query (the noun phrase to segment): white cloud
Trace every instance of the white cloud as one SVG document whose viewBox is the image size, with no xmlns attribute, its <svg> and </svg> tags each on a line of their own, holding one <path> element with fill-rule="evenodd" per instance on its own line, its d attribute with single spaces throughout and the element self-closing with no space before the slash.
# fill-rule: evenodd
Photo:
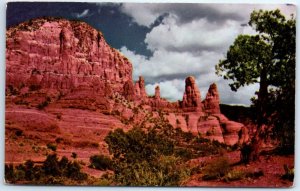
<svg viewBox="0 0 300 191">
<path fill-rule="evenodd" d="M 146 90 L 150 96 L 154 94 L 155 85 L 160 85 L 161 92 L 161 96 L 170 100 L 175 101 L 182 98 L 184 90 L 184 80 L 187 76 L 192 75 L 196 76 L 196 81 L 201 93 L 202 100 L 205 98 L 209 85 L 215 82 L 218 86 L 221 102 L 228 104 L 250 104 L 250 99 L 258 88 L 258 84 L 242 87 L 237 92 L 233 92 L 228 85 L 230 82 L 221 78 L 215 74 L 215 66 L 224 56 L 228 48 L 234 41 L 238 34 L 255 34 L 255 32 L 251 27 L 242 25 L 248 22 L 251 13 L 253 9 L 266 8 L 273 9 L 276 7 L 285 11 L 286 15 L 296 10 L 286 10 L 286 5 L 274 5 L 268 7 L 265 5 L 216 5 L 208 4 L 204 5 L 194 4 L 188 4 L 189 11 L 187 11 L 177 4 L 122 4 L 122 11 L 132 17 L 134 22 L 144 26 L 149 26 L 154 23 L 158 17 L 165 14 L 161 23 L 154 27 L 147 34 L 144 41 L 148 49 L 152 51 L 153 55 L 148 58 L 142 55 L 139 55 L 125 47 L 121 47 L 121 52 L 129 58 L 133 64 L 134 70 L 133 76 L 136 81 L 140 75 L 144 76 L 147 83 Z M 199 10 L 205 13 L 198 13 Z M 206 14 L 212 17 L 205 16 Z"/>
<path fill-rule="evenodd" d="M 177 23 L 178 18 L 174 15 L 170 15 L 164 19 L 162 23 L 158 26 L 153 28 L 151 32 L 147 34 L 145 41 L 148 45 L 149 49 L 153 51 L 157 49 L 174 49 L 178 51 L 195 51 L 219 49 L 224 49 L 224 45 L 225 46 L 233 42 L 234 37 L 237 35 L 241 27 L 239 23 L 235 21 L 226 21 L 223 27 L 218 26 L 218 24 L 214 23 L 209 23 L 205 18 L 197 20 L 182 24 Z"/>
<path fill-rule="evenodd" d="M 89 9 L 85 9 L 82 13 L 76 13 L 75 17 L 76 16 L 78 18 L 83 18 L 87 16 L 89 12 Z"/>
<path fill-rule="evenodd" d="M 154 9 L 156 8 L 155 4 L 138 4 L 128 3 L 124 3 L 123 5 L 122 3 L 121 11 L 129 15 L 133 18 L 133 21 L 140 25 L 145 26 L 149 26 L 154 23 L 154 22 L 159 15 L 159 13 L 154 13 L 153 10 Z"/>
<path fill-rule="evenodd" d="M 290 6 L 283 4 L 211 4 L 207 3 L 203 4 L 197 4 L 189 3 L 185 4 L 179 3 L 180 4 L 173 3 L 169 4 L 161 3 L 124 3 L 121 7 L 121 11 L 126 14 L 132 17 L 134 22 L 140 25 L 149 27 L 153 24 L 158 17 L 166 13 L 171 13 L 185 17 L 189 19 L 194 18 L 203 18 L 207 16 L 212 19 L 219 20 L 224 20 L 229 19 L 234 20 L 238 20 L 242 22 L 248 22 L 250 17 L 250 13 L 254 10 L 260 10 L 258 9 L 269 10 L 280 9 L 282 13 L 286 16 L 290 16 L 292 14 L 296 15 L 296 6 Z"/>
<path fill-rule="evenodd" d="M 179 79 L 173 79 L 173 80 L 161 82 L 160 83 L 150 84 L 146 85 L 146 91 L 148 95 L 154 95 L 155 89 L 155 88 L 158 84 L 160 87 L 160 89 L 161 97 L 169 100 L 172 101 L 182 100 L 182 98 L 184 90 L 184 81 L 183 81 Z"/>
</svg>

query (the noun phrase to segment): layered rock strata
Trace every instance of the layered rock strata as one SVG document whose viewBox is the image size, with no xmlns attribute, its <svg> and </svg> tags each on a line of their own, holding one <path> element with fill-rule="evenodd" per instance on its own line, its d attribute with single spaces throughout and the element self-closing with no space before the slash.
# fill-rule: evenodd
<svg viewBox="0 0 300 191">
<path fill-rule="evenodd" d="M 135 84 L 132 79 L 132 65 L 127 58 L 107 44 L 101 32 L 97 31 L 86 23 L 75 21 L 69 21 L 64 19 L 44 18 L 20 24 L 7 30 L 6 48 L 6 87 L 10 94 L 21 93 L 16 98 L 12 96 L 15 101 L 32 103 L 37 101 L 36 105 L 41 102 L 55 102 L 57 108 L 65 109 L 69 108 L 94 111 L 99 110 L 103 113 L 111 113 L 118 111 L 120 117 L 129 121 L 134 115 L 133 106 L 139 106 L 148 112 L 162 111 L 166 113 L 165 117 L 173 127 L 177 127 L 195 134 L 200 134 L 210 139 L 231 145 L 248 140 L 247 131 L 243 124 L 231 121 L 221 114 L 219 106 L 220 100 L 216 83 L 211 85 L 205 98 L 201 103 L 201 95 L 194 76 L 187 77 L 185 81 L 185 89 L 182 100 L 172 103 L 161 97 L 159 86 L 155 87 L 155 96 L 148 96 L 145 89 L 145 80 L 141 75 Z M 114 108 L 113 102 L 121 102 L 123 98 L 130 103 L 120 108 Z M 112 97 L 116 93 L 121 97 Z M 146 118 L 140 114 L 139 119 Z"/>
<path fill-rule="evenodd" d="M 101 32 L 96 30 L 84 22 L 70 21 L 63 19 L 56 19 L 48 18 L 46 19 L 39 19 L 20 24 L 7 30 L 6 35 L 6 83 L 15 87 L 48 88 L 67 90 L 83 87 L 87 87 L 92 90 L 103 96 L 108 93 L 104 91 L 109 85 L 112 91 L 123 92 L 127 90 L 123 87 L 126 82 L 132 82 L 132 66 L 128 59 L 107 44 Z"/>
</svg>

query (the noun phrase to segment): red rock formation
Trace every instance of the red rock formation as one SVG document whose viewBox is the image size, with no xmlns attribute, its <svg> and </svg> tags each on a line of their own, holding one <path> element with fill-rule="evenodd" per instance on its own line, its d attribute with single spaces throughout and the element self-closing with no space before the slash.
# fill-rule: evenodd
<svg viewBox="0 0 300 191">
<path fill-rule="evenodd" d="M 183 97 L 183 99 L 181 103 L 181 107 L 186 111 L 202 111 L 202 107 L 201 98 L 200 92 L 196 84 L 195 79 L 193 76 L 190 76 L 186 78 L 185 83 L 185 91 Z"/>
<path fill-rule="evenodd" d="M 100 95 L 104 95 L 105 82 L 109 82 L 112 91 L 116 91 L 122 93 L 124 90 L 123 85 L 128 81 L 132 81 L 132 66 L 128 59 L 107 44 L 103 37 L 102 33 L 85 23 L 76 21 L 70 21 L 63 19 L 56 19 L 48 18 L 46 19 L 37 19 L 8 29 L 6 33 L 7 37 L 6 42 L 6 75 L 7 85 L 11 85 L 15 87 L 29 86 L 40 86 L 40 88 L 69 89 L 77 88 L 82 85 L 90 87 L 93 91 L 97 91 Z"/>
<path fill-rule="evenodd" d="M 220 105 L 219 95 L 218 91 L 217 86 L 214 82 L 213 84 L 211 84 L 207 93 L 205 100 L 203 102 L 204 108 L 206 113 L 213 114 L 219 114 L 220 112 L 220 108 L 219 103 Z"/>
<path fill-rule="evenodd" d="M 135 93 L 136 97 L 141 98 L 146 98 L 147 96 L 146 90 L 145 89 L 145 85 L 144 78 L 141 76 L 139 76 L 139 80 L 135 83 Z"/>
<path fill-rule="evenodd" d="M 161 100 L 160 99 L 160 87 L 158 86 L 156 86 L 155 91 L 155 99 Z"/>
<path fill-rule="evenodd" d="M 247 131 L 242 124 L 230 121 L 220 113 L 219 102 L 219 96 L 216 84 L 211 84 L 205 99 L 201 104 L 201 96 L 194 77 L 187 77 L 185 81 L 185 90 L 182 101 L 172 103 L 160 97 L 160 89 L 157 85 L 154 97 L 147 97 L 144 79 L 141 75 L 135 85 L 132 80 L 132 65 L 125 57 L 106 43 L 101 33 L 85 23 L 66 20 L 65 19 L 47 19 L 37 19 L 8 29 L 6 43 L 6 71 L 7 89 L 15 90 L 24 95 L 32 96 L 27 102 L 32 104 L 38 98 L 42 101 L 51 93 L 56 106 L 61 113 L 68 110 L 64 108 L 73 108 L 90 111 L 81 114 L 88 114 L 93 111 L 99 110 L 109 113 L 113 110 L 119 112 L 121 117 L 127 120 L 131 119 L 135 113 L 128 107 L 130 100 L 132 105 L 139 105 L 146 111 L 160 110 L 170 113 L 167 118 L 174 127 L 178 127 L 185 131 L 189 131 L 195 134 L 201 133 L 212 140 L 216 140 L 230 145 L 247 141 Z M 114 93 L 119 96 L 117 100 L 127 99 L 127 103 L 116 108 L 113 99 Z M 132 121 L 139 121 L 145 119 L 146 113 L 139 113 Z M 67 124 L 57 124 L 61 127 L 65 125 L 71 127 L 76 123 L 70 119 Z M 101 121 L 97 121 L 98 126 L 101 127 Z M 124 127 L 117 123 L 115 127 Z M 63 98 L 55 99 L 63 94 Z M 91 120 L 95 118 L 93 113 Z M 37 92 L 35 96 L 32 92 Z M 72 110 L 72 114 L 76 113 Z"/>
<path fill-rule="evenodd" d="M 124 85 L 124 97 L 128 100 L 133 100 L 134 98 L 135 93 L 135 89 L 132 81 L 130 80 L 128 80 Z"/>
</svg>

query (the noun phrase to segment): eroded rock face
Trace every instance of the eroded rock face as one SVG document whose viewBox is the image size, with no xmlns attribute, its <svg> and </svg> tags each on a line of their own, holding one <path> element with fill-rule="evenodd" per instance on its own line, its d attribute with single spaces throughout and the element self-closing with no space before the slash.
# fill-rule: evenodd
<svg viewBox="0 0 300 191">
<path fill-rule="evenodd" d="M 147 96 L 147 94 L 145 88 L 145 82 L 143 77 L 141 76 L 139 76 L 139 80 L 135 83 L 135 94 L 137 98 L 146 98 Z"/>
<path fill-rule="evenodd" d="M 65 20 L 47 18 L 49 19 L 37 19 L 28 23 L 23 23 L 7 30 L 6 51 L 6 71 L 7 89 L 17 89 L 23 95 L 33 95 L 27 101 L 31 103 L 35 100 L 41 99 L 36 105 L 43 101 L 45 96 L 50 96 L 58 109 L 64 111 L 68 108 L 81 110 L 98 111 L 109 113 L 117 110 L 122 119 L 131 120 L 137 123 L 145 119 L 147 112 L 152 112 L 153 116 L 159 110 L 169 114 L 165 117 L 174 128 L 178 127 L 185 131 L 189 131 L 196 135 L 200 134 L 210 139 L 231 145 L 244 142 L 248 139 L 248 133 L 243 124 L 230 121 L 220 113 L 218 88 L 216 84 L 211 85 L 204 101 L 201 103 L 201 95 L 193 76 L 187 77 L 185 81 L 185 90 L 182 101 L 172 103 L 160 96 L 160 86 L 155 87 L 155 96 L 150 97 L 146 94 L 144 77 L 140 76 L 137 82 L 133 84 L 132 75 L 132 66 L 128 59 L 116 50 L 112 48 L 106 43 L 102 34 L 85 23 Z M 134 112 L 128 105 L 141 106 L 146 113 L 139 113 L 133 118 Z M 117 107 L 112 104 L 115 92 L 119 97 L 115 98 L 115 102 L 124 99 L 130 103 Z M 116 122 L 116 127 L 125 128 Z M 19 98 L 24 100 L 24 96 Z"/>
<path fill-rule="evenodd" d="M 202 111 L 202 107 L 201 98 L 200 92 L 196 84 L 195 79 L 193 76 L 190 76 L 186 78 L 185 83 L 185 90 L 181 104 L 181 106 L 184 110 L 189 111 Z"/>
<path fill-rule="evenodd" d="M 205 112 L 211 114 L 219 114 L 220 112 L 220 108 L 219 103 L 220 105 L 220 100 L 218 91 L 217 86 L 214 82 L 213 84 L 211 84 L 207 93 L 206 96 L 205 101 L 204 99 L 203 103 L 205 110 Z"/>
<path fill-rule="evenodd" d="M 6 48 L 6 79 L 7 85 L 11 85 L 16 87 L 29 86 L 39 86 L 39 88 L 68 89 L 78 88 L 82 85 L 87 86 L 102 95 L 106 94 L 103 90 L 105 87 L 105 82 L 109 82 L 112 91 L 116 91 L 121 93 L 125 91 L 123 87 L 127 81 L 132 81 L 132 66 L 128 59 L 107 44 L 101 32 L 97 31 L 86 23 L 75 21 L 70 21 L 63 19 L 49 19 L 38 19 L 34 20 L 29 23 L 23 23 L 7 30 Z"/>
</svg>

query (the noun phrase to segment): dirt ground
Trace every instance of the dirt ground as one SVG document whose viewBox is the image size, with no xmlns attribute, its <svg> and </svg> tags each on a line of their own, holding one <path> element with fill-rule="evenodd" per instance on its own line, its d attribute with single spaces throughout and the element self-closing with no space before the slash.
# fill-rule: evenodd
<svg viewBox="0 0 300 191">
<path fill-rule="evenodd" d="M 231 167 L 235 170 L 240 170 L 246 172 L 255 172 L 262 171 L 264 175 L 257 178 L 244 178 L 240 180 L 232 181 L 227 182 L 223 180 L 212 180 L 206 181 L 202 180 L 203 174 L 196 174 L 192 176 L 186 184 L 186 186 L 190 186 L 195 187 L 193 186 L 214 187 L 258 187 L 256 188 L 263 187 L 289 187 L 293 186 L 293 182 L 288 180 L 284 180 L 281 178 L 285 171 L 283 166 L 286 164 L 290 168 L 294 167 L 294 155 L 285 156 L 271 155 L 264 155 L 259 157 L 259 161 L 251 162 L 247 165 L 243 164 L 234 165 Z M 224 155 L 229 159 L 231 164 L 235 164 L 239 161 L 240 153 L 239 151 L 229 152 Z M 221 156 L 216 156 L 212 157 L 208 157 L 196 159 L 200 162 L 208 163 L 216 158 Z"/>
</svg>

